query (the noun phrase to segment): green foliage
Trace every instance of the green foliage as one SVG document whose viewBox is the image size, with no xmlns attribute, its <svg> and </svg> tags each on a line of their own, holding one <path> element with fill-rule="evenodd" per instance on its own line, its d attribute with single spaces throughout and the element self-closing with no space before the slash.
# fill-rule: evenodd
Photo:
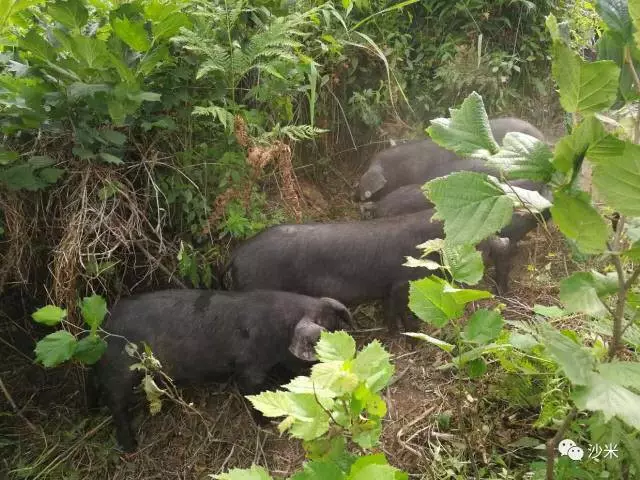
<svg viewBox="0 0 640 480">
<path fill-rule="evenodd" d="M 83 298 L 78 306 L 84 322 L 90 329 L 87 335 L 79 340 L 66 330 L 59 330 L 46 336 L 37 342 L 35 349 L 36 361 L 48 368 L 55 367 L 69 360 L 74 359 L 87 365 L 91 365 L 97 362 L 106 350 L 107 346 L 105 340 L 98 335 L 97 331 L 103 322 L 107 312 L 106 303 L 103 297 L 95 295 Z M 34 312 L 32 316 L 35 321 L 50 326 L 54 326 L 62 322 L 66 317 L 67 311 L 56 306 L 48 305 Z"/>
<path fill-rule="evenodd" d="M 381 478 L 399 480 L 408 478 L 406 474 L 389 465 L 383 454 L 357 456 L 351 453 L 346 442 L 347 438 L 364 450 L 371 449 L 378 444 L 381 431 L 381 422 L 387 411 L 386 405 L 379 392 L 388 385 L 394 370 L 389 355 L 377 340 L 356 353 L 355 340 L 345 332 L 323 333 L 315 348 L 317 357 L 321 362 L 312 367 L 311 375 L 297 377 L 278 391 L 269 391 L 247 397 L 256 409 L 268 417 L 285 417 L 278 427 L 281 432 L 288 431 L 292 437 L 302 439 L 309 459 L 302 470 L 290 477 L 297 480 L 327 478 L 352 479 Z M 262 467 L 253 466 L 245 470 L 235 469 L 213 478 L 226 479 L 254 479 L 271 478 Z"/>
</svg>

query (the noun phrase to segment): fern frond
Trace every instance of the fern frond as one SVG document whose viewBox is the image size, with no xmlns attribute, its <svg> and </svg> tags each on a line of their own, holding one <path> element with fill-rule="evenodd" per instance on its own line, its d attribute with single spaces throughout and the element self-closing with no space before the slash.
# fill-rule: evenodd
<svg viewBox="0 0 640 480">
<path fill-rule="evenodd" d="M 305 140 L 311 139 L 323 133 L 329 132 L 328 130 L 316 128 L 309 125 L 289 125 L 282 127 L 278 124 L 277 124 L 272 131 L 268 132 L 261 136 L 260 140 L 268 141 L 266 140 L 281 139 L 286 137 L 295 142 Z"/>
<path fill-rule="evenodd" d="M 234 119 L 234 115 L 229 111 L 221 107 L 213 105 L 208 107 L 196 106 L 191 114 L 198 116 L 210 116 L 219 121 L 223 125 L 225 129 L 230 130 L 233 126 Z"/>
</svg>

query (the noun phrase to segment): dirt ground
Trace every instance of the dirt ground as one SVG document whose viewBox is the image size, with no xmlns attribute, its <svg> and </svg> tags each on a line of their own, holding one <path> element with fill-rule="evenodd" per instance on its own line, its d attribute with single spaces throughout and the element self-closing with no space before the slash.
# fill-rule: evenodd
<svg viewBox="0 0 640 480">
<path fill-rule="evenodd" d="M 104 479 L 199 479 L 236 467 L 246 467 L 255 462 L 267 467 L 273 475 L 286 476 L 300 468 L 304 455 L 300 442 L 279 436 L 275 428 L 260 428 L 256 426 L 239 394 L 229 384 L 182 390 L 185 401 L 192 403 L 199 415 L 183 407 L 165 403 L 162 413 L 155 416 L 139 414 L 137 426 L 140 450 L 129 457 L 114 451 L 113 425 L 107 411 L 95 416 L 86 413 L 82 391 L 82 373 L 76 368 L 61 368 L 47 371 L 33 364 L 30 358 L 10 345 L 14 341 L 5 335 L 0 344 L 0 377 L 14 405 L 3 404 L 0 410 L 7 413 L 0 417 L 0 478 Z M 451 371 L 437 369 L 447 362 L 441 350 L 400 337 L 390 337 L 382 327 L 376 307 L 361 306 L 355 313 L 358 328 L 351 333 L 361 347 L 376 337 L 380 339 L 393 355 L 396 371 L 393 383 L 385 394 L 389 411 L 384 430 L 381 448 L 392 464 L 422 478 L 449 478 L 437 476 L 434 464 L 447 453 L 453 455 L 466 445 L 475 452 L 476 460 L 487 462 L 496 451 L 507 464 L 518 461 L 525 454 L 529 459 L 536 454 L 512 443 L 526 435 L 543 438 L 546 432 L 528 430 L 536 413 L 513 409 L 491 397 L 489 385 L 478 382 L 468 386 L 463 399 Z M 565 276 L 572 268 L 570 257 L 559 235 L 550 225 L 548 231 L 541 226 L 523 242 L 512 276 L 512 291 L 506 296 L 492 301 L 504 303 L 506 318 L 527 317 L 533 304 L 554 305 L 558 293 L 552 279 Z M 356 205 L 352 203 L 348 187 L 365 162 L 351 160 L 339 164 L 335 181 L 320 189 L 313 179 L 302 180 L 301 185 L 311 206 L 308 214 L 317 218 L 357 217 Z M 472 435 L 463 439 L 455 428 L 447 428 L 443 421 L 449 415 L 462 415 Z M 435 336 L 440 333 L 425 326 L 423 331 Z M 556 126 L 547 135 L 553 139 L 558 136 Z"/>
</svg>

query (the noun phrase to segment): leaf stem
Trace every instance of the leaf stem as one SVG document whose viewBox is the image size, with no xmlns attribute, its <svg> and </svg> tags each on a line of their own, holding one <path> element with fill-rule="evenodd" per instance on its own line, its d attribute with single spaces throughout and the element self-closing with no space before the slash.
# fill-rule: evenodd
<svg viewBox="0 0 640 480">
<path fill-rule="evenodd" d="M 636 89 L 640 92 L 640 78 L 637 73 L 634 65 L 629 46 L 627 45 L 624 49 L 624 61 L 628 68 L 633 78 Z"/>
</svg>

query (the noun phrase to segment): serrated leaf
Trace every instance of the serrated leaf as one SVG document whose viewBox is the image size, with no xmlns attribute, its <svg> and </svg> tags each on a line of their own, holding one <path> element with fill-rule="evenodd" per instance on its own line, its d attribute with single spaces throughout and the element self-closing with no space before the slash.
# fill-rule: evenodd
<svg viewBox="0 0 640 480">
<path fill-rule="evenodd" d="M 41 36 L 37 30 L 33 29 L 18 39 L 18 45 L 23 51 L 28 53 L 43 61 L 55 61 L 56 57 L 56 52 L 52 46 L 44 39 Z"/>
<path fill-rule="evenodd" d="M 585 387 L 578 388 L 572 396 L 576 406 L 582 410 L 601 411 L 604 417 L 604 421 L 607 422 L 615 416 L 619 418 L 636 429 L 640 429 L 640 396 L 632 392 L 624 387 L 609 381 L 600 375 L 592 373 Z"/>
<path fill-rule="evenodd" d="M 452 296 L 459 304 L 464 305 L 470 302 L 478 300 L 485 299 L 493 297 L 493 296 L 490 292 L 482 290 L 466 289 L 459 289 L 455 288 L 448 284 L 443 288 L 445 293 Z"/>
<path fill-rule="evenodd" d="M 414 268 L 425 268 L 429 270 L 436 270 L 443 267 L 438 262 L 428 259 L 417 259 L 410 256 L 406 256 L 406 261 L 403 266 Z"/>
<path fill-rule="evenodd" d="M 374 340 L 359 352 L 351 364 L 351 370 L 367 387 L 371 392 L 375 393 L 386 387 L 395 370 L 394 366 L 390 363 L 390 355 L 378 341 Z"/>
<path fill-rule="evenodd" d="M 80 305 L 81 309 L 81 313 L 85 322 L 94 330 L 98 328 L 102 324 L 107 313 L 106 300 L 101 296 L 95 294 L 89 297 L 84 297 Z"/>
<path fill-rule="evenodd" d="M 341 480 L 345 478 L 345 474 L 341 470 L 334 462 L 328 461 L 315 461 L 311 462 L 306 462 L 303 466 L 303 470 L 293 475 L 289 480 Z M 247 478 L 244 476 L 243 480 Z"/>
<path fill-rule="evenodd" d="M 332 398 L 337 394 L 330 389 L 324 388 L 313 382 L 311 378 L 307 376 L 297 376 L 290 382 L 282 387 L 293 393 L 299 393 L 314 394 L 320 397 Z"/>
<path fill-rule="evenodd" d="M 36 355 L 36 361 L 41 363 L 47 368 L 54 367 L 72 358 L 77 342 L 76 338 L 70 333 L 64 330 L 59 331 L 49 334 L 37 343 L 34 351 Z"/>
<path fill-rule="evenodd" d="M 89 335 L 78 341 L 73 357 L 75 359 L 87 365 L 92 365 L 100 359 L 106 350 L 107 344 L 102 338 L 93 335 Z"/>
<path fill-rule="evenodd" d="M 431 120 L 431 126 L 426 130 L 432 139 L 439 145 L 460 155 L 486 158 L 498 152 L 499 146 L 495 141 L 492 134 L 482 98 L 478 93 L 472 92 L 463 102 L 459 109 L 450 109 L 451 119 L 439 118 Z"/>
<path fill-rule="evenodd" d="M 566 45 L 555 40 L 553 47 L 553 55 L 552 74 L 559 87 L 561 104 L 567 112 L 578 113 L 586 116 L 607 109 L 614 103 L 618 90 L 618 81 L 620 73 L 620 69 L 614 62 L 606 60 L 593 62 L 587 62 L 583 60 Z"/>
<path fill-rule="evenodd" d="M 606 133 L 600 121 L 594 115 L 585 119 L 573 130 L 571 134 L 564 137 L 557 142 L 554 151 L 553 165 L 558 170 L 565 173 L 570 172 L 577 167 L 578 163 L 586 154 L 590 146 L 601 140 L 606 134 Z"/>
<path fill-rule="evenodd" d="M 0 165 L 4 166 L 9 164 L 12 163 L 17 160 L 19 156 L 17 152 L 9 151 L 0 148 Z"/>
<path fill-rule="evenodd" d="M 570 193 L 563 191 L 555 191 L 554 196 L 554 204 L 551 208 L 552 217 L 559 230 L 568 238 L 575 241 L 578 248 L 581 252 L 589 254 L 598 254 L 606 251 L 609 229 L 605 221 L 595 208 L 591 204 L 590 197 L 584 192 Z"/>
<path fill-rule="evenodd" d="M 553 154 L 547 145 L 538 139 L 529 135 L 519 132 L 508 132 L 504 138 L 503 145 L 495 155 L 490 156 L 487 160 L 488 164 L 493 165 L 505 174 L 506 178 L 519 179 L 528 179 L 545 182 L 549 181 L 554 170 L 551 161 Z"/>
<path fill-rule="evenodd" d="M 464 306 L 457 303 L 453 296 L 444 293 L 444 289 L 447 284 L 444 280 L 436 277 L 429 277 L 416 281 L 410 282 L 409 305 L 411 311 L 417 315 L 420 319 L 437 327 L 440 328 L 447 324 L 450 320 L 460 317 L 464 310 Z"/>
<path fill-rule="evenodd" d="M 608 381 L 624 387 L 629 387 L 638 388 L 640 385 L 640 363 L 636 362 L 620 361 L 615 361 L 608 363 L 602 363 L 597 366 L 600 375 Z"/>
<path fill-rule="evenodd" d="M 593 171 L 593 183 L 597 191 L 608 204 L 622 214 L 630 216 L 640 216 L 640 163 L 638 159 L 640 155 L 640 145 L 622 141 L 612 136 L 607 136 L 590 148 L 587 153 L 589 160 L 594 164 Z"/>
<path fill-rule="evenodd" d="M 48 184 L 54 184 L 66 173 L 66 169 L 52 168 L 45 168 L 38 171 L 38 175 L 42 180 Z"/>
<path fill-rule="evenodd" d="M 49 326 L 54 326 L 58 324 L 65 318 L 67 314 L 67 310 L 53 305 L 48 305 L 41 308 L 32 314 L 32 318 L 37 322 Z"/>
<path fill-rule="evenodd" d="M 336 361 L 337 360 L 344 361 L 352 359 L 354 357 L 356 350 L 355 340 L 347 333 L 343 331 L 333 332 L 322 331 L 320 338 L 315 347 L 316 355 L 319 361 L 324 362 Z"/>
<path fill-rule="evenodd" d="M 609 30 L 615 32 L 619 37 L 625 41 L 629 41 L 631 37 L 632 24 L 629 15 L 629 11 L 626 0 L 597 0 L 595 4 L 597 12 L 606 24 Z"/>
<path fill-rule="evenodd" d="M 566 315 L 564 310 L 556 306 L 546 306 L 535 304 L 533 310 L 535 314 L 541 315 L 546 318 L 560 318 Z"/>
<path fill-rule="evenodd" d="M 494 310 L 478 309 L 468 320 L 462 333 L 462 337 L 465 341 L 475 343 L 485 344 L 497 338 L 501 331 L 504 325 L 504 321 L 500 313 Z"/>
<path fill-rule="evenodd" d="M 503 191 L 512 201 L 515 207 L 519 209 L 525 209 L 526 211 L 537 212 L 541 212 L 551 207 L 551 203 L 537 191 L 522 188 L 506 183 L 499 182 L 495 177 L 489 176 L 488 178 L 503 190 Z"/>
<path fill-rule="evenodd" d="M 591 353 L 580 345 L 563 335 L 553 328 L 547 325 L 540 329 L 538 336 L 541 342 L 563 371 L 569 380 L 575 385 L 588 385 L 595 365 L 595 360 Z"/>
<path fill-rule="evenodd" d="M 346 479 L 351 480 L 407 480 L 408 476 L 405 472 L 403 472 L 392 466 L 388 465 L 387 461 L 382 454 L 360 457 L 354 464 Z"/>
<path fill-rule="evenodd" d="M 470 285 L 475 285 L 482 279 L 484 271 L 484 266 L 481 253 L 472 245 L 449 245 L 447 242 L 443 250 L 444 264 L 447 266 L 452 277 L 456 282 L 463 283 Z"/>
<path fill-rule="evenodd" d="M 604 304 L 600 299 L 601 296 L 609 295 L 615 292 L 617 288 L 617 283 L 613 277 L 609 278 L 595 272 L 577 272 L 560 282 L 560 300 L 565 306 L 568 313 L 584 313 L 599 318 L 604 317 L 609 313 Z"/>
<path fill-rule="evenodd" d="M 422 340 L 432 344 L 438 347 L 447 352 L 452 352 L 455 347 L 455 345 L 446 342 L 430 336 L 426 334 L 422 333 L 409 332 L 405 332 L 404 335 Z"/>
<path fill-rule="evenodd" d="M 16 190 L 20 190 L 35 191 L 40 190 L 46 187 L 47 183 L 35 175 L 33 167 L 28 164 L 21 164 L 19 165 L 15 165 L 5 170 L 0 170 L 0 182 L 4 183 L 8 189 L 15 191 Z"/>
<path fill-rule="evenodd" d="M 113 31 L 121 40 L 134 50 L 140 52 L 147 52 L 151 46 L 151 43 L 148 37 L 147 32 L 142 22 L 134 22 L 125 17 L 123 18 L 115 18 L 112 22 Z"/>
<path fill-rule="evenodd" d="M 62 24 L 73 29 L 79 29 L 87 23 L 88 19 L 88 12 L 81 0 L 69 0 L 63 1 L 59 0 L 54 3 L 50 3 L 47 8 L 47 12 L 53 19 Z"/>
<path fill-rule="evenodd" d="M 94 69 L 102 69 L 109 61 L 109 53 L 106 42 L 103 41 L 97 38 L 80 35 L 71 37 L 71 48 L 77 60 L 82 61 L 87 68 Z"/>
<path fill-rule="evenodd" d="M 329 398 L 340 396 L 348 393 L 352 393 L 357 387 L 359 382 L 358 376 L 344 369 L 344 362 L 339 360 L 337 361 L 325 361 L 312 366 L 311 379 L 314 385 L 318 385 L 321 390 L 328 390 L 332 392 Z"/>
<path fill-rule="evenodd" d="M 487 365 L 485 361 L 481 356 L 472 360 L 466 363 L 465 366 L 466 372 L 470 379 L 478 378 L 484 374 L 487 370 Z"/>
<path fill-rule="evenodd" d="M 159 22 L 152 25 L 152 33 L 155 41 L 172 37 L 178 33 L 182 27 L 188 27 L 191 23 L 188 16 L 182 13 L 174 13 L 171 15 L 166 17 Z"/>
<path fill-rule="evenodd" d="M 262 466 L 253 465 L 248 469 L 242 469 L 234 468 L 225 473 L 216 475 L 210 475 L 210 477 L 219 480 L 272 480 L 272 478 L 269 474 Z"/>
<path fill-rule="evenodd" d="M 291 394 L 287 392 L 279 391 L 268 391 L 260 393 L 259 395 L 251 395 L 246 397 L 256 409 L 260 411 L 265 417 L 271 417 L 288 416 L 293 409 L 292 405 Z"/>
<path fill-rule="evenodd" d="M 359 446 L 364 449 L 371 449 L 379 443 L 379 438 L 382 432 L 381 423 L 379 420 L 370 420 L 366 422 L 355 424 L 352 428 L 352 440 Z M 351 476 L 347 478 L 352 478 Z"/>
<path fill-rule="evenodd" d="M 116 156 L 106 152 L 100 152 L 98 155 L 102 160 L 106 162 L 111 164 L 118 165 L 123 163 L 122 159 Z"/>
<path fill-rule="evenodd" d="M 510 222 L 513 212 L 513 202 L 504 192 L 484 175 L 472 172 L 456 172 L 446 177 L 438 178 L 427 183 L 426 187 L 430 200 L 435 204 L 438 215 L 445 221 L 444 228 L 447 243 L 452 245 L 461 244 L 475 244 L 501 229 Z"/>
<path fill-rule="evenodd" d="M 101 138 L 111 144 L 119 146 L 123 146 L 127 140 L 127 136 L 118 131 L 112 130 L 102 130 L 99 134 Z"/>
</svg>

